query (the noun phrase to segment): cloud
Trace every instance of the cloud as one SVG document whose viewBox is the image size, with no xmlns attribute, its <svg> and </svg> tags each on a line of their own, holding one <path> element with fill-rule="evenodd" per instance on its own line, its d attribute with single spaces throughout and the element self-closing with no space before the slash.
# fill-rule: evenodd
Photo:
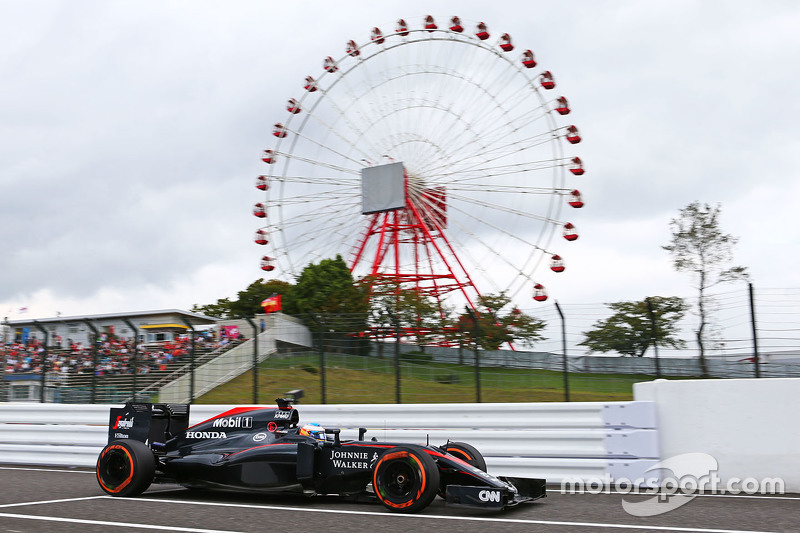
<svg viewBox="0 0 800 533">
<path fill-rule="evenodd" d="M 272 143 L 271 127 L 284 116 L 285 99 L 302 95 L 302 78 L 320 72 L 323 56 L 341 57 L 346 40 L 366 41 L 372 25 L 389 29 L 401 15 L 414 27 L 431 8 L 426 2 L 365 3 L 356 9 L 342 9 L 327 2 L 312 2 L 304 7 L 252 1 L 227 5 L 211 2 L 53 2 L 7 3 L 0 5 L 0 27 L 7 51 L 0 60 L 0 257 L 0 307 L 29 306 L 31 316 L 117 311 L 131 308 L 184 307 L 233 295 L 263 274 L 257 267 L 263 251 L 251 242 L 259 222 L 250 215 L 252 204 L 260 199 L 252 180 L 265 171 L 258 154 Z M 472 0 L 439 4 L 437 18 L 459 13 L 465 20 L 486 20 L 493 33 L 508 31 L 520 49 L 532 48 L 541 64 L 555 74 L 558 93 L 567 96 L 585 141 L 574 148 L 588 170 L 577 182 L 587 206 L 569 215 L 582 234 L 565 255 L 569 270 L 553 279 L 547 290 L 561 301 L 612 301 L 689 288 L 660 247 L 668 239 L 667 221 L 691 200 L 723 204 L 723 229 L 741 238 L 736 258 L 773 286 L 797 285 L 798 262 L 792 202 L 798 191 L 793 179 L 798 142 L 794 131 L 800 111 L 794 92 L 800 75 L 791 67 L 800 47 L 800 10 L 794 2 L 574 2 L 570 7 L 511 1 L 497 8 Z"/>
</svg>

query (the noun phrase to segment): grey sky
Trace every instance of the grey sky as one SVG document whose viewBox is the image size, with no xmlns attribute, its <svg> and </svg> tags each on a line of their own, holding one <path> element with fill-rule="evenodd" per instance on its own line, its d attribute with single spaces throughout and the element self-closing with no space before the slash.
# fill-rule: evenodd
<svg viewBox="0 0 800 533">
<path fill-rule="evenodd" d="M 314 0 L 293 6 L 273 2 L 123 1 L 35 2 L 0 0 L 0 30 L 4 51 L 0 60 L 0 315 L 17 319 L 20 306 L 36 317 L 164 308 L 185 308 L 232 295 L 263 274 L 257 265 L 262 252 L 251 240 L 258 223 L 249 211 L 258 197 L 252 180 L 264 170 L 258 154 L 270 145 L 272 124 L 283 116 L 285 99 L 300 94 L 303 77 L 320 71 L 323 56 L 341 54 L 346 40 L 365 41 L 372 26 L 391 26 L 399 16 L 418 26 L 425 15 L 483 20 L 496 32 L 509 32 L 521 47 L 531 48 L 555 75 L 585 139 L 579 152 L 588 169 L 582 190 L 587 204 L 577 221 L 582 237 L 569 249 L 568 270 L 547 288 L 561 302 L 596 303 L 658 295 L 691 295 L 688 277 L 674 272 L 662 247 L 669 239 L 668 222 L 689 201 L 723 204 L 722 229 L 740 237 L 735 262 L 749 267 L 757 286 L 799 287 L 800 275 L 795 203 L 800 187 L 794 176 L 800 109 L 796 94 L 800 73 L 794 66 L 800 49 L 800 8 L 796 2 L 690 1 L 459 2 L 354 2 L 346 5 Z"/>
</svg>

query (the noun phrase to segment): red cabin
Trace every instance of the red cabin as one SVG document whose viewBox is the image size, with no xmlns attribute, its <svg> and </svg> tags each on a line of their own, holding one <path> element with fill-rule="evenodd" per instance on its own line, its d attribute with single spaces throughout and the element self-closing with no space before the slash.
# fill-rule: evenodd
<svg viewBox="0 0 800 533">
<path fill-rule="evenodd" d="M 569 169 L 572 174 L 579 176 L 584 174 L 585 172 L 582 161 L 580 157 L 574 157 L 572 160 L 572 165 L 570 169 Z"/>
<path fill-rule="evenodd" d="M 490 36 L 487 25 L 483 22 L 478 22 L 476 30 L 477 30 L 475 35 L 481 40 L 487 40 Z"/>
<path fill-rule="evenodd" d="M 338 68 L 334 59 L 330 56 L 327 56 L 323 61 L 323 67 L 326 71 L 331 73 L 335 72 L 339 69 Z"/>
<path fill-rule="evenodd" d="M 576 126 L 570 125 L 567 129 L 566 140 L 572 144 L 576 144 L 581 142 L 581 137 L 578 130 Z"/>
<path fill-rule="evenodd" d="M 396 32 L 402 36 L 407 36 L 409 32 L 408 30 L 408 26 L 405 20 L 400 18 L 397 22 L 396 28 Z"/>
<path fill-rule="evenodd" d="M 267 216 L 266 212 L 266 208 L 264 204 L 262 203 L 257 203 L 254 205 L 253 212 L 254 216 L 258 217 L 259 218 L 264 218 Z"/>
<path fill-rule="evenodd" d="M 378 44 L 383 44 L 385 40 L 383 37 L 381 30 L 377 27 L 374 27 L 371 32 L 371 40 L 377 43 Z"/>
<path fill-rule="evenodd" d="M 268 177 L 265 175 L 261 175 L 257 177 L 256 182 L 256 188 L 259 190 L 264 191 L 268 190 L 269 186 L 268 181 Z"/>
<path fill-rule="evenodd" d="M 274 267 L 272 258 L 268 256 L 263 256 L 261 260 L 261 269 L 268 272 L 272 271 L 276 268 Z"/>
<path fill-rule="evenodd" d="M 523 52 L 521 61 L 523 65 L 527 68 L 532 68 L 536 67 L 537 63 L 535 60 L 533 52 L 531 50 L 527 50 Z"/>
<path fill-rule="evenodd" d="M 539 80 L 543 88 L 548 90 L 553 89 L 556 85 L 553 75 L 550 71 L 544 71 L 540 76 Z"/>
<path fill-rule="evenodd" d="M 287 105 L 287 109 L 290 113 L 295 114 L 296 114 L 300 113 L 301 109 L 299 102 L 296 99 L 292 98 L 290 100 L 289 98 Z"/>
<path fill-rule="evenodd" d="M 533 298 L 536 301 L 542 302 L 547 300 L 548 296 L 545 289 L 543 285 L 538 283 L 534 285 Z"/>
<path fill-rule="evenodd" d="M 508 33 L 504 33 L 500 38 L 499 45 L 503 51 L 508 52 L 513 51 L 514 47 L 512 43 L 510 35 Z"/>
<path fill-rule="evenodd" d="M 454 16 L 451 18 L 450 25 L 450 29 L 451 31 L 460 33 L 463 32 L 463 26 L 462 26 L 460 18 L 458 16 Z"/>
<path fill-rule="evenodd" d="M 266 237 L 267 237 L 267 233 L 265 229 L 260 229 L 255 232 L 255 237 L 254 242 L 257 244 L 261 245 L 265 245 L 269 242 Z"/>
<path fill-rule="evenodd" d="M 310 76 L 305 77 L 305 82 L 304 89 L 308 91 L 309 92 L 315 92 L 317 89 L 317 85 L 315 80 Z"/>
<path fill-rule="evenodd" d="M 563 96 L 556 99 L 556 105 L 555 109 L 558 113 L 562 115 L 566 115 L 570 113 L 570 110 L 567 99 Z"/>
<path fill-rule="evenodd" d="M 346 53 L 354 57 L 360 55 L 360 52 L 357 45 L 354 40 L 349 40 L 346 44 Z"/>
<path fill-rule="evenodd" d="M 281 123 L 277 123 L 274 125 L 273 134 L 274 136 L 279 138 L 283 138 L 287 136 L 286 128 Z"/>
<path fill-rule="evenodd" d="M 576 208 L 582 208 L 584 205 L 581 194 L 579 190 L 575 189 L 575 190 L 571 191 L 568 203 L 571 207 Z"/>
<path fill-rule="evenodd" d="M 550 267 L 552 271 L 559 273 L 565 270 L 564 260 L 558 254 L 554 254 L 551 258 L 551 265 Z"/>
<path fill-rule="evenodd" d="M 579 235 L 575 226 L 571 223 L 567 222 L 563 227 L 563 234 L 564 238 L 568 241 L 573 241 L 577 240 Z"/>
<path fill-rule="evenodd" d="M 262 161 L 268 164 L 273 164 L 275 161 L 275 154 L 274 150 L 269 149 L 265 149 L 262 154 Z"/>
<path fill-rule="evenodd" d="M 430 32 L 439 28 L 437 26 L 435 23 L 434 19 L 431 15 L 427 15 L 425 19 L 425 29 L 426 29 Z"/>
</svg>

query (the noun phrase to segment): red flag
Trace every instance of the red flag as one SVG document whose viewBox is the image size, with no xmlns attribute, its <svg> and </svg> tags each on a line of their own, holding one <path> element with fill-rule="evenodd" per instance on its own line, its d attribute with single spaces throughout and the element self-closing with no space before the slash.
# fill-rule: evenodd
<svg viewBox="0 0 800 533">
<path fill-rule="evenodd" d="M 262 307 L 264 307 L 264 313 L 270 313 L 279 311 L 282 309 L 281 304 L 281 295 L 277 295 L 268 298 L 261 302 Z"/>
</svg>

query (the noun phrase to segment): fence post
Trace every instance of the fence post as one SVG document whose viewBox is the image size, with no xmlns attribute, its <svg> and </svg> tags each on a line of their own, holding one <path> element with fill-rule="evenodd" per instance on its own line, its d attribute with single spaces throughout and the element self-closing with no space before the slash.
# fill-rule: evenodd
<svg viewBox="0 0 800 533">
<path fill-rule="evenodd" d="M 562 357 L 563 365 L 564 389 L 566 402 L 570 402 L 569 388 L 568 365 L 565 320 L 563 313 L 557 301 L 554 302 L 558 313 L 561 319 L 562 329 L 562 347 L 563 353 Z"/>
<path fill-rule="evenodd" d="M 46 382 L 47 364 L 49 337 L 48 331 L 36 320 L 33 320 L 34 325 L 44 334 L 44 350 L 41 355 L 42 356 L 41 365 L 41 378 L 40 399 L 40 403 L 46 403 Z"/>
<path fill-rule="evenodd" d="M 758 348 L 757 330 L 754 300 L 754 291 L 752 283 L 748 283 L 750 308 L 754 355 L 755 375 L 756 379 L 761 377 L 760 366 L 760 358 Z"/>
<path fill-rule="evenodd" d="M 91 321 L 85 318 L 83 321 L 90 329 L 93 335 L 92 342 L 92 347 L 91 351 L 92 355 L 92 366 L 91 389 L 90 403 L 92 404 L 96 403 L 97 373 L 97 344 L 99 341 L 99 332 Z"/>
<path fill-rule="evenodd" d="M 646 297 L 646 302 L 651 324 L 651 332 L 654 351 L 654 358 L 657 378 L 661 378 L 661 373 L 657 339 L 657 328 L 655 314 L 650 297 Z"/>
<path fill-rule="evenodd" d="M 480 364 L 480 355 L 479 351 L 480 341 L 480 333 L 478 316 L 472 309 L 465 305 L 465 308 L 472 319 L 474 324 L 474 334 L 475 346 L 474 350 L 475 358 L 475 368 L 476 390 L 476 403 L 481 403 L 481 387 Z"/>
<path fill-rule="evenodd" d="M 251 318 L 245 316 L 244 319 L 250 324 L 254 331 L 253 344 L 253 404 L 258 404 L 258 339 L 259 331 L 257 326 Z"/>
<path fill-rule="evenodd" d="M 321 404 L 326 404 L 326 385 L 325 362 L 324 333 L 323 323 L 313 312 L 308 314 L 317 325 L 319 334 L 318 343 L 319 348 L 320 370 L 321 398 Z"/>
<path fill-rule="evenodd" d="M 394 358 L 395 366 L 396 404 L 402 403 L 401 380 L 400 348 L 401 334 L 399 321 L 391 310 L 387 309 L 387 312 L 395 327 L 395 354 Z"/>
<path fill-rule="evenodd" d="M 195 392 L 195 331 L 191 323 L 186 318 L 182 318 L 182 320 L 189 329 L 191 333 L 190 358 L 190 396 L 189 403 L 193 405 L 195 398 L 194 396 Z"/>
<path fill-rule="evenodd" d="M 138 363 L 138 330 L 129 319 L 123 319 L 123 322 L 133 331 L 133 351 L 132 368 L 133 372 L 132 387 L 132 401 L 137 402 L 137 385 Z"/>
</svg>

